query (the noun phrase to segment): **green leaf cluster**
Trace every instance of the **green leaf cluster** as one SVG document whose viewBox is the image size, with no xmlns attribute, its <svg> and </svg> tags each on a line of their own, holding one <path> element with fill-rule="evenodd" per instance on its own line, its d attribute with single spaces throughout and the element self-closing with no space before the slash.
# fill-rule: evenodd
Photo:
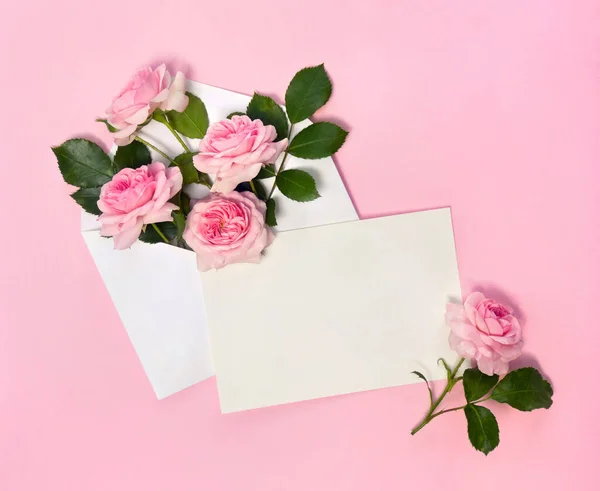
<svg viewBox="0 0 600 491">
<path fill-rule="evenodd" d="M 59 168 L 64 179 L 69 184 L 80 188 L 70 195 L 86 212 L 96 215 L 102 214 L 97 204 L 102 186 L 111 180 L 116 173 L 126 167 L 135 168 L 151 163 L 151 156 L 147 147 L 141 143 L 135 140 L 128 145 L 118 147 L 113 161 L 96 143 L 80 138 L 66 140 L 62 145 L 51 148 L 57 159 Z"/>
<path fill-rule="evenodd" d="M 276 204 L 272 197 L 273 190 L 277 187 L 285 197 L 299 202 L 310 202 L 320 197 L 315 180 L 309 173 L 301 169 L 285 170 L 285 163 L 289 154 L 302 159 L 320 159 L 331 156 L 338 151 L 345 141 L 348 133 L 337 125 L 330 122 L 317 122 L 306 127 L 291 139 L 285 152 L 280 167 L 276 169 L 274 163 L 267 163 L 254 180 L 275 178 L 271 190 L 267 195 L 267 223 L 276 224 Z M 277 141 L 291 137 L 293 125 L 307 119 L 328 102 L 332 91 L 331 82 L 323 64 L 305 68 L 295 74 L 286 91 L 285 100 L 287 115 L 283 108 L 270 97 L 255 93 L 247 107 L 246 114 L 252 119 L 259 119 L 265 124 L 274 126 L 277 134 Z M 238 113 L 232 113 L 229 117 Z"/>
<path fill-rule="evenodd" d="M 463 377 L 463 384 L 465 396 L 467 403 L 464 409 L 467 425 L 469 439 L 474 448 L 487 455 L 499 445 L 499 429 L 497 421 L 493 413 L 488 408 L 475 404 L 490 399 L 510 405 L 510 406 L 521 411 L 530 411 L 543 408 L 547 409 L 551 407 L 553 391 L 552 387 L 535 368 L 527 367 L 512 371 L 499 381 L 498 375 L 488 376 L 475 368 L 465 370 Z"/>
</svg>

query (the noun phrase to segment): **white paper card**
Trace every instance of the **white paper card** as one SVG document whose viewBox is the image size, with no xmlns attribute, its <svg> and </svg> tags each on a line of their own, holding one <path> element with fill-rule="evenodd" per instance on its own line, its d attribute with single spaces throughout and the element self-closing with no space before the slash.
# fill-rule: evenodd
<svg viewBox="0 0 600 491">
<path fill-rule="evenodd" d="M 341 394 L 420 382 L 410 371 L 420 370 L 433 380 L 445 378 L 445 371 L 435 363 L 442 356 L 451 364 L 459 358 L 448 346 L 448 329 L 444 323 L 445 306 L 449 299 L 460 299 L 461 295 L 450 210 L 448 208 L 279 233 L 260 265 L 241 264 L 202 274 L 206 307 L 222 413 L 226 413 Z"/>
<path fill-rule="evenodd" d="M 81 229 L 86 243 L 158 399 L 163 398 L 214 375 L 204 312 L 201 281 L 192 252 L 160 244 L 152 245 L 138 242 L 128 251 L 112 251 L 112 239 L 100 238 L 97 217 L 83 213 Z M 358 218 L 348 194 L 332 159 L 328 158 L 315 161 L 304 160 L 289 156 L 285 168 L 302 168 L 310 171 L 316 178 L 321 198 L 310 203 L 297 203 L 283 197 L 276 190 L 278 230 L 282 231 L 353 220 Z M 195 82 L 188 82 L 187 89 L 200 97 L 205 104 L 211 122 L 222 120 L 233 111 L 244 111 L 250 100 L 249 96 Z M 165 126 L 153 121 L 140 132 L 142 137 L 174 157 L 184 151 Z M 207 193 L 207 188 L 194 184 L 186 190 L 198 199 Z M 294 134 L 312 123 L 306 121 L 294 126 Z M 185 139 L 192 150 L 197 150 L 198 140 Z M 166 162 L 159 154 L 152 152 L 154 160 Z M 263 181 L 269 190 L 273 179 Z"/>
</svg>

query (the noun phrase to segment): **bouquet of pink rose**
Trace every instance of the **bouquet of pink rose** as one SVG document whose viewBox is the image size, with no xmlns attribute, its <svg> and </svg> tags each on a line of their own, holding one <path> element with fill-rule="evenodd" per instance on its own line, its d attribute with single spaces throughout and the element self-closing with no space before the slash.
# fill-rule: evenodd
<svg viewBox="0 0 600 491">
<path fill-rule="evenodd" d="M 335 154 L 347 137 L 346 131 L 331 122 L 317 122 L 303 129 L 292 138 L 293 125 L 310 117 L 330 99 L 332 86 L 323 65 L 303 69 L 294 76 L 285 93 L 286 111 L 271 98 L 255 93 L 244 112 L 231 113 L 224 121 L 209 122 L 207 111 L 201 99 L 185 90 L 185 77 L 180 71 L 172 78 L 164 64 L 157 68 L 145 67 L 139 70 L 106 110 L 106 118 L 97 120 L 106 124 L 118 146 L 113 160 L 97 144 L 85 139 L 70 139 L 53 149 L 65 182 L 80 188 L 70 196 L 87 212 L 98 216 L 101 226 L 101 235 L 114 238 L 114 249 L 127 249 L 137 240 L 149 243 L 164 242 L 174 246 L 191 249 L 196 253 L 198 268 L 202 271 L 221 268 L 229 264 L 243 262 L 259 262 L 263 251 L 274 240 L 271 228 L 276 225 L 276 203 L 272 193 L 277 187 L 285 197 L 298 202 L 307 202 L 319 198 L 315 180 L 308 172 L 298 169 L 284 169 L 288 154 L 305 159 L 321 159 Z M 137 131 L 153 120 L 164 124 L 182 146 L 182 153 L 172 158 L 157 146 L 143 139 Z M 212 191 L 204 198 L 194 201 L 185 189 L 194 183 L 206 186 Z M 197 151 L 193 151 L 183 138 L 199 139 Z M 260 181 L 274 177 L 273 186 L 268 192 Z M 152 160 L 150 148 L 163 157 L 167 163 Z"/>
<path fill-rule="evenodd" d="M 410 433 L 414 435 L 435 418 L 445 413 L 462 410 L 466 416 L 468 436 L 473 447 L 487 455 L 499 445 L 499 427 L 494 414 L 480 403 L 490 400 L 506 404 L 520 411 L 530 411 L 542 408 L 549 409 L 552 404 L 553 388 L 533 366 L 509 371 L 509 363 L 521 355 L 523 342 L 521 325 L 511 309 L 489 298 L 479 292 L 472 292 L 462 305 L 451 303 L 447 305 L 446 322 L 450 329 L 449 341 L 451 348 L 462 357 L 455 367 L 451 368 L 444 359 L 440 359 L 447 373 L 447 383 L 440 396 L 435 399 L 426 377 L 418 371 L 411 372 L 426 382 L 429 394 L 430 407 L 425 417 Z M 437 410 L 444 398 L 454 387 L 462 379 L 466 404 L 448 409 Z M 467 369 L 459 376 L 459 370 L 466 359 L 475 360 L 477 367 Z"/>
</svg>

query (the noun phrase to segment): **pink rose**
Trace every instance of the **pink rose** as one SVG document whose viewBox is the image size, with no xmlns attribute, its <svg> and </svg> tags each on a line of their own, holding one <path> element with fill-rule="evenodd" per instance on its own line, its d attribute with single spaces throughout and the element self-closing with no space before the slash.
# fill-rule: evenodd
<svg viewBox="0 0 600 491">
<path fill-rule="evenodd" d="M 149 118 L 156 109 L 184 111 L 188 104 L 188 98 L 185 92 L 185 78 L 182 72 L 178 72 L 172 82 L 171 77 L 164 64 L 153 70 L 149 65 L 138 70 L 130 81 L 114 100 L 106 111 L 107 122 L 119 130 L 113 134 L 116 145 L 126 145 L 132 141 L 137 128 Z"/>
<path fill-rule="evenodd" d="M 463 306 L 454 304 L 447 304 L 446 320 L 451 330 L 449 341 L 451 347 L 462 357 L 475 359 L 481 372 L 490 375 L 494 374 L 503 375 L 508 372 L 508 362 L 520 357 L 523 344 L 521 327 L 518 320 L 513 316 L 510 309 L 492 300 L 488 299 L 480 292 L 473 292 L 467 298 Z"/>
<path fill-rule="evenodd" d="M 211 194 L 207 197 L 195 203 L 188 216 L 183 237 L 187 243 L 197 253 L 197 262 L 199 271 L 207 271 L 211 269 L 219 269 L 229 264 L 245 262 L 256 263 L 260 262 L 261 252 L 270 245 L 273 239 L 273 233 L 265 224 L 266 205 L 250 192 L 239 193 L 234 191 L 228 194 Z"/>
<path fill-rule="evenodd" d="M 114 249 L 124 249 L 130 247 L 139 236 L 144 225 L 154 223 L 174 221 L 170 213 L 180 207 L 168 202 L 173 196 L 181 190 L 183 182 L 182 176 L 178 167 L 165 168 L 164 163 L 155 162 L 147 166 L 145 165 L 136 169 L 126 168 L 118 172 L 111 180 L 102 187 L 98 204 L 99 209 L 103 212 L 98 218 L 101 223 L 101 235 L 114 237 Z"/>
<path fill-rule="evenodd" d="M 259 120 L 253 120 L 245 116 L 234 116 L 230 119 L 215 123 L 208 128 L 205 138 L 200 141 L 199 152 L 193 159 L 195 167 L 202 172 L 216 175 L 215 183 L 212 188 L 212 192 L 230 193 L 239 183 L 249 181 L 259 173 L 263 164 L 274 162 L 287 145 L 287 138 L 275 143 L 276 131 L 272 125 L 265 125 Z"/>
</svg>

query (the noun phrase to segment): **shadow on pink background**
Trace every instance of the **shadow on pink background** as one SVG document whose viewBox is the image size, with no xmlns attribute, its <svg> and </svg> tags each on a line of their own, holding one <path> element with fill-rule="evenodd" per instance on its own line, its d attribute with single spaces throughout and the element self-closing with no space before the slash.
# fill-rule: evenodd
<svg viewBox="0 0 600 491">
<path fill-rule="evenodd" d="M 596 1 L 327 1 L 323 0 L 228 2 L 109 0 L 92 2 L 58 0 L 5 2 L 0 23 L 1 131 L 4 155 L 0 196 L 0 490 L 111 490 L 312 491 L 353 490 L 600 490 L 597 371 L 600 337 L 596 314 L 600 291 L 600 210 L 598 194 L 600 174 L 600 3 Z M 556 390 L 553 409 L 526 414 L 496 405 L 501 431 L 501 446 L 487 458 L 470 449 L 461 413 L 442 417 L 414 438 L 408 433 L 424 412 L 427 398 L 423 384 L 220 416 L 214 378 L 158 403 L 79 233 L 79 210 L 68 196 L 50 148 L 75 134 L 92 134 L 108 145 L 107 132 L 94 121 L 138 64 L 166 59 L 173 68 L 185 67 L 191 78 L 245 93 L 260 90 L 282 96 L 293 73 L 303 66 L 324 62 L 335 83 L 333 100 L 319 116 L 335 115 L 353 130 L 336 160 L 362 218 L 447 205 L 452 206 L 463 291 L 477 286 L 504 291 L 526 317 L 526 353 L 551 379 Z"/>
</svg>

